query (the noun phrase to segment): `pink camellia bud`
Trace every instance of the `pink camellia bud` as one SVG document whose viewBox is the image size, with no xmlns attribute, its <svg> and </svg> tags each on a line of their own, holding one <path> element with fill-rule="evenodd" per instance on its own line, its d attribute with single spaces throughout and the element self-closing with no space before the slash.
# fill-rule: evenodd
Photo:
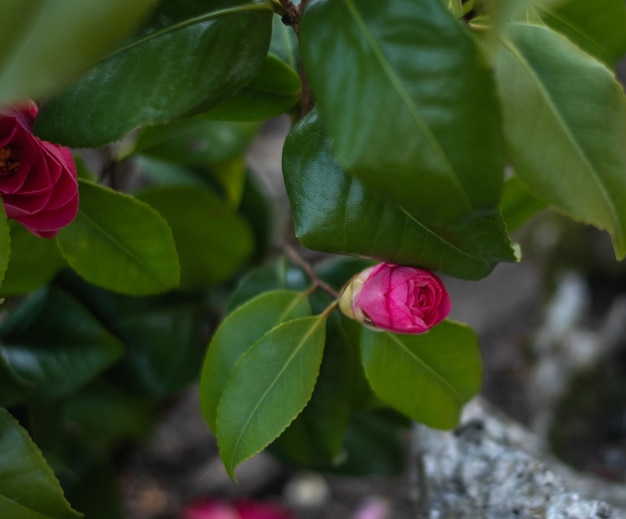
<svg viewBox="0 0 626 519">
<path fill-rule="evenodd" d="M 0 110 L 0 195 L 8 217 L 15 219 L 36 236 L 47 238 L 54 237 L 59 230 L 74 220 L 78 209 L 78 195 L 77 172 L 73 157 L 68 148 L 43 141 L 32 134 L 33 123 L 38 110 L 33 102 L 19 108 Z"/>
<path fill-rule="evenodd" d="M 292 515 L 289 510 L 278 504 L 253 501 L 240 501 L 230 502 L 211 499 L 207 499 L 186 507 L 183 513 L 182 519 L 292 519 Z"/>
<path fill-rule="evenodd" d="M 373 329 L 386 330 L 397 333 L 412 334 L 424 333 L 442 321 L 449 313 L 451 306 L 449 296 L 441 280 L 430 271 L 424 269 L 397 265 L 389 263 L 382 263 L 363 271 L 351 279 L 342 291 L 339 305 L 342 312 L 347 316 Z"/>
</svg>

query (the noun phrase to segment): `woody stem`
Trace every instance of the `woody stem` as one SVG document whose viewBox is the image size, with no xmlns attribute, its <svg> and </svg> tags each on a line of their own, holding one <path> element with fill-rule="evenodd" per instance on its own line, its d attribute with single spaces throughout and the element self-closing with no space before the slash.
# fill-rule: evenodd
<svg viewBox="0 0 626 519">
<path fill-rule="evenodd" d="M 307 275 L 312 281 L 314 286 L 321 289 L 329 294 L 335 299 L 339 299 L 340 294 L 328 284 L 319 278 L 312 268 L 311 264 L 304 259 L 297 251 L 295 248 L 288 244 L 285 244 L 283 249 L 292 262 L 304 270 Z"/>
</svg>

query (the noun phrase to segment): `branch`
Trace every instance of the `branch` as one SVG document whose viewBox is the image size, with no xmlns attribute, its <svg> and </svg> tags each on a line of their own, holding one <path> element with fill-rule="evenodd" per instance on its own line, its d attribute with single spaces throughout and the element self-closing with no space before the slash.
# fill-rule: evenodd
<svg viewBox="0 0 626 519">
<path fill-rule="evenodd" d="M 303 269 L 308 276 L 312 280 L 314 288 L 315 286 L 325 291 L 335 299 L 339 299 L 340 294 L 329 285 L 318 277 L 314 271 L 310 263 L 309 263 L 299 254 L 295 248 L 288 244 L 284 244 L 284 250 L 287 255 L 296 265 Z"/>
<path fill-rule="evenodd" d="M 299 10 L 293 3 L 291 0 L 279 0 L 282 7 L 284 11 L 284 15 L 282 16 L 282 20 L 284 24 L 289 25 L 293 27 L 297 34 L 299 34 L 299 30 L 300 18 L 301 14 Z"/>
</svg>

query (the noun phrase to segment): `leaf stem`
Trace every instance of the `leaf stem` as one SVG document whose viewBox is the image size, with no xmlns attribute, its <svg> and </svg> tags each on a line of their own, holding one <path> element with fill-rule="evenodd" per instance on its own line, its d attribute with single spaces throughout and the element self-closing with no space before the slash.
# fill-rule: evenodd
<svg viewBox="0 0 626 519">
<path fill-rule="evenodd" d="M 295 264 L 304 270 L 313 283 L 313 288 L 319 288 L 331 295 L 334 299 L 338 300 L 341 295 L 328 284 L 319 278 L 313 269 L 310 263 L 305 260 L 297 251 L 295 248 L 288 244 L 285 244 L 283 248 L 286 254 L 293 262 Z"/>
<path fill-rule="evenodd" d="M 331 312 L 338 306 L 339 302 L 338 300 L 335 300 L 320 314 L 321 316 L 328 317 Z"/>
<path fill-rule="evenodd" d="M 286 15 L 286 11 L 282 3 L 278 0 L 272 0 L 272 3 L 274 10 L 275 13 L 282 17 Z"/>
</svg>

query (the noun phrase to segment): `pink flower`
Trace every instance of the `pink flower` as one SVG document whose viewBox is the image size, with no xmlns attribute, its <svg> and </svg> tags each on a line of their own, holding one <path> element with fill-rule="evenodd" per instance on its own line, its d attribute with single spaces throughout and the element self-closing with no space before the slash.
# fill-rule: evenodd
<svg viewBox="0 0 626 519">
<path fill-rule="evenodd" d="M 397 333 L 414 334 L 424 333 L 442 321 L 449 313 L 451 306 L 448 294 L 441 280 L 430 271 L 424 269 L 397 265 L 389 263 L 382 263 L 363 271 L 352 279 L 343 290 L 340 301 L 340 309 L 347 316 L 375 329 L 382 329 Z"/>
<path fill-rule="evenodd" d="M 290 511 L 278 504 L 250 501 L 228 502 L 209 499 L 190 506 L 185 509 L 182 519 L 292 519 L 292 515 Z"/>
<path fill-rule="evenodd" d="M 76 166 L 68 148 L 43 141 L 32 134 L 32 126 L 38 109 L 32 102 L 17 109 L 0 110 L 0 194 L 8 217 L 15 219 L 32 233 L 40 237 L 51 238 L 63 227 L 74 221 L 78 208 L 78 190 Z"/>
</svg>

